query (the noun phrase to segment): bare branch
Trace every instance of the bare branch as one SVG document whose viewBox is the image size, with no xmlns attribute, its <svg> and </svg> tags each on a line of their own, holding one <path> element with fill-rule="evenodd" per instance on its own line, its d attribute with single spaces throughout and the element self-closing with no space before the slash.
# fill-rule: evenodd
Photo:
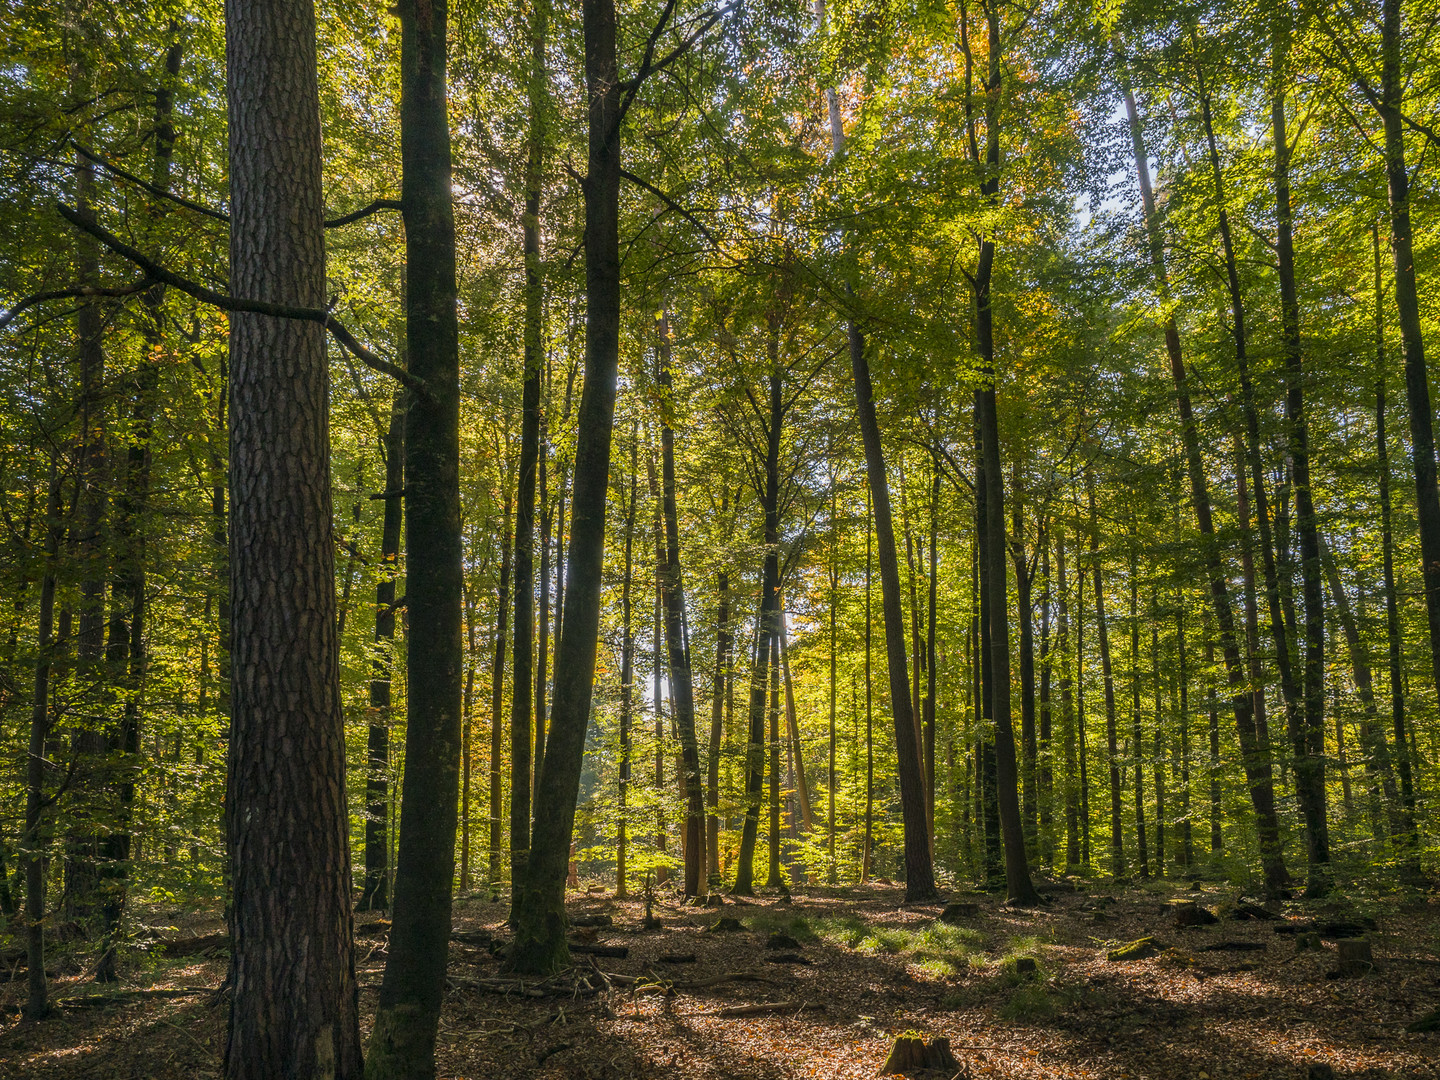
<svg viewBox="0 0 1440 1080">
<path fill-rule="evenodd" d="M 144 291 L 155 282 L 148 277 L 129 285 L 117 287 L 103 287 L 82 285 L 47 291 L 34 294 L 19 301 L 8 310 L 0 314 L 0 330 L 5 329 L 20 313 L 29 308 L 51 300 L 70 298 L 82 298 L 125 297 Z"/>
<path fill-rule="evenodd" d="M 175 194 L 129 172 L 78 142 L 72 140 L 72 145 L 77 152 L 101 167 L 111 174 L 134 184 L 147 192 L 160 198 L 168 200 L 193 211 L 216 220 L 228 223 L 230 219 L 229 214 Z"/>
<path fill-rule="evenodd" d="M 138 266 L 153 282 L 170 286 L 203 302 L 227 311 L 237 311 L 318 323 L 325 327 L 339 343 L 369 367 L 392 377 L 413 391 L 429 399 L 433 398 L 426 384 L 401 368 L 379 357 L 363 345 L 328 310 L 237 298 L 209 289 L 166 269 L 97 224 L 87 221 L 75 209 L 58 203 L 57 212 L 69 222 L 94 237 L 110 250 Z"/>
<path fill-rule="evenodd" d="M 324 228 L 334 228 L 343 226 L 372 215 L 381 210 L 388 210 L 403 211 L 403 204 L 399 199 L 378 198 L 363 208 L 324 222 Z"/>
</svg>

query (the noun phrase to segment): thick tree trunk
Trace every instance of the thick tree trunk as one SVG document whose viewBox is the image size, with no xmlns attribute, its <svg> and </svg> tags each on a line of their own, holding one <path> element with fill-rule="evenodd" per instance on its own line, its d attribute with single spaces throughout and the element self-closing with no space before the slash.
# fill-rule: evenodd
<svg viewBox="0 0 1440 1080">
<path fill-rule="evenodd" d="M 350 851 L 345 779 L 345 725 L 340 693 L 329 459 L 329 381 L 323 326 L 236 311 L 230 315 L 231 613 L 231 730 L 226 813 L 230 858 L 230 1015 L 223 1070 L 231 1080 L 268 1076 L 353 1080 L 363 1073 L 352 938 Z M 314 11 L 310 0 L 227 0 L 226 13 L 231 195 L 230 282 L 235 295 L 314 308 L 326 303 L 321 142 Z"/>
<path fill-rule="evenodd" d="M 614 0 L 585 0 L 583 7 L 589 135 L 587 176 L 584 183 L 587 316 L 586 320 L 585 375 L 578 418 L 567 591 L 556 659 L 554 695 L 543 768 L 537 785 L 531 855 L 514 905 L 517 935 L 509 963 L 519 971 L 548 972 L 563 966 L 570 955 L 565 938 L 564 892 L 586 732 L 590 714 L 599 625 L 605 530 L 605 512 L 619 356 L 619 274 L 618 201 L 620 174 L 620 106 L 622 89 L 616 63 L 616 20 Z"/>
<path fill-rule="evenodd" d="M 410 373 L 424 382 L 427 393 L 408 395 L 405 465 L 408 640 L 407 723 L 392 929 L 366 1069 L 369 1080 L 434 1076 L 434 1047 L 445 984 L 454 876 L 464 660 L 461 621 L 462 565 L 459 484 L 459 365 L 455 237 L 453 219 L 450 138 L 446 107 L 446 38 L 448 11 L 445 0 L 400 0 L 402 198 L 407 250 L 407 352 Z"/>
</svg>

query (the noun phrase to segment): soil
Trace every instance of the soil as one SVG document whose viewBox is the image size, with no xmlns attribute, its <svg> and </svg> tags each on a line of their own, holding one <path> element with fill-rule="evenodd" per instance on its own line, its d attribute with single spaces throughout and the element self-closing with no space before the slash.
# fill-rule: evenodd
<svg viewBox="0 0 1440 1080">
<path fill-rule="evenodd" d="M 644 930 L 644 900 L 618 901 L 605 893 L 571 894 L 571 916 L 609 915 L 613 923 L 576 930 L 577 942 L 629 948 L 625 959 L 581 954 L 567 977 L 546 981 L 509 979 L 487 941 L 505 942 L 505 905 L 474 896 L 458 900 L 438 1061 L 440 1077 L 470 1080 L 628 1080 L 645 1077 L 703 1080 L 876 1077 L 897 1034 L 948 1038 L 963 1077 L 1230 1080 L 1306 1078 L 1317 1065 L 1349 1078 L 1440 1077 L 1440 1033 L 1410 1033 L 1406 1026 L 1440 1005 L 1440 905 L 1377 901 L 1364 908 L 1286 904 L 1277 914 L 1317 921 L 1374 918 L 1372 973 L 1337 979 L 1335 941 L 1322 937 L 1319 950 L 1275 930 L 1290 923 L 1230 917 L 1242 901 L 1231 888 L 1213 885 L 1197 892 L 1168 884 L 1116 890 L 1088 882 L 1034 910 L 1010 909 L 991 896 L 965 895 L 977 911 L 956 927 L 937 923 L 943 905 L 907 907 L 895 886 L 798 890 L 790 897 L 726 898 L 721 910 L 683 905 L 675 895 L 655 899 L 660 929 Z M 20 1019 L 24 970 L 1 971 L 0 1077 L 30 1080 L 211 1080 L 222 1075 L 225 955 L 168 958 L 154 949 L 128 952 L 119 987 L 98 987 L 74 960 L 51 983 L 58 1013 L 38 1025 Z M 223 929 L 218 911 L 137 908 L 136 941 L 201 935 Z M 362 1021 L 368 1027 L 384 965 L 385 923 L 364 915 L 356 925 Z M 1216 924 L 1179 928 L 1167 899 L 1194 898 L 1221 917 Z M 1157 955 L 1111 962 L 1108 952 L 1153 936 Z M 705 933 L 722 916 L 741 920 L 742 932 Z M 764 946 L 779 932 L 798 943 L 781 954 Z M 1016 971 L 1019 959 L 1033 959 L 1035 971 Z"/>
</svg>

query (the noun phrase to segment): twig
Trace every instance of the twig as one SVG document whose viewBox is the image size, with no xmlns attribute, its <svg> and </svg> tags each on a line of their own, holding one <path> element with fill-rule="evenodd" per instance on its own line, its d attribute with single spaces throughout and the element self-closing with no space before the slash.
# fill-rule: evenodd
<svg viewBox="0 0 1440 1080">
<path fill-rule="evenodd" d="M 739 1006 L 730 1006 L 700 1015 L 726 1018 L 777 1013 L 802 1012 L 807 1010 L 825 1012 L 824 1004 L 812 1004 L 804 1002 L 783 1001 L 772 1003 L 761 1003 Z"/>
</svg>

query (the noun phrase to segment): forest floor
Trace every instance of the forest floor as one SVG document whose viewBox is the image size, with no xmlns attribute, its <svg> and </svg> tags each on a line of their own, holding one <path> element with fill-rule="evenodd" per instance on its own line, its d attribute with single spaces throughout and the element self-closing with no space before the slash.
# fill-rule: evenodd
<svg viewBox="0 0 1440 1080">
<path fill-rule="evenodd" d="M 1340 905 L 1285 904 L 1282 921 L 1251 918 L 1234 889 L 1211 884 L 1193 892 L 1182 883 L 1115 889 L 1092 881 L 1036 910 L 1014 910 L 983 894 L 955 897 L 975 907 L 947 925 L 938 906 L 906 907 L 896 886 L 801 890 L 746 902 L 727 896 L 721 909 L 691 907 L 662 892 L 653 905 L 658 928 L 644 929 L 645 903 L 600 893 L 570 895 L 570 918 L 610 924 L 576 929 L 579 944 L 628 949 L 625 958 L 577 952 L 575 970 L 564 981 L 507 981 L 493 952 L 505 939 L 505 905 L 476 896 L 459 900 L 439 1047 L 439 1075 L 470 1080 L 680 1078 L 684 1080 L 875 1077 L 897 1033 L 947 1037 L 959 1064 L 950 1077 L 1230 1080 L 1325 1076 L 1348 1078 L 1440 1077 L 1440 1032 L 1410 1033 L 1406 1026 L 1440 1004 L 1440 900 Z M 74 963 L 53 982 L 59 1015 L 36 1026 L 19 1020 L 24 975 L 0 985 L 0 1077 L 33 1080 L 209 1080 L 220 1075 L 226 1009 L 219 993 L 226 957 L 216 954 L 157 959 L 155 952 L 132 954 L 119 988 L 100 988 Z M 1374 972 L 1336 979 L 1336 943 L 1325 929 L 1318 948 L 1298 948 L 1295 921 L 1360 922 L 1373 918 Z M 368 1029 L 384 964 L 386 922 L 363 916 L 356 927 L 362 1022 Z M 142 933 L 172 939 L 221 931 L 220 914 L 155 907 L 136 911 Z M 1179 929 L 1167 900 L 1195 899 L 1220 918 L 1211 925 Z M 1147 935 L 1156 938 L 1152 957 L 1110 961 L 1108 951 Z M 739 920 L 741 929 L 707 930 L 721 917 Z"/>
</svg>

